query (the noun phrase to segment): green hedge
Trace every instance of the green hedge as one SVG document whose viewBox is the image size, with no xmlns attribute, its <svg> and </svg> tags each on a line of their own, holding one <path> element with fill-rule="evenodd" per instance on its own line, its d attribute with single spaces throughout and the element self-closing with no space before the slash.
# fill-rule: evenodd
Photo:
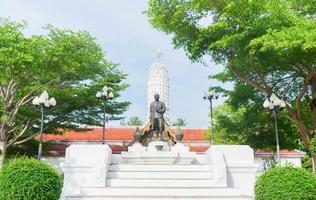
<svg viewBox="0 0 316 200">
<path fill-rule="evenodd" d="M 259 177 L 256 182 L 255 190 L 255 194 L 256 200 L 316 200 L 316 176 L 315 176 L 307 170 L 290 166 L 284 167 L 276 167 L 266 172 Z"/>
<path fill-rule="evenodd" d="M 58 200 L 60 196 L 61 192 L 62 184 L 61 180 L 57 173 L 52 167 L 47 164 L 37 160 L 33 159 L 28 159 L 24 158 L 15 161 L 10 164 L 6 165 L 0 173 L 0 200 Z"/>
</svg>

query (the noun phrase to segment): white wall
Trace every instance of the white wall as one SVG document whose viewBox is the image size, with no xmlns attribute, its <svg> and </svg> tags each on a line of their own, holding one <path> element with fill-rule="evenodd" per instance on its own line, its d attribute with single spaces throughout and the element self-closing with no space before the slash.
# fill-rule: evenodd
<svg viewBox="0 0 316 200">
<path fill-rule="evenodd" d="M 281 166 L 290 165 L 292 165 L 296 167 L 301 167 L 301 157 L 298 156 L 298 157 L 281 157 Z M 267 166 L 265 162 L 267 161 L 264 158 L 260 157 L 255 157 L 255 163 L 256 163 L 258 167 L 257 172 L 257 176 L 258 176 L 265 171 L 265 166 Z"/>
</svg>

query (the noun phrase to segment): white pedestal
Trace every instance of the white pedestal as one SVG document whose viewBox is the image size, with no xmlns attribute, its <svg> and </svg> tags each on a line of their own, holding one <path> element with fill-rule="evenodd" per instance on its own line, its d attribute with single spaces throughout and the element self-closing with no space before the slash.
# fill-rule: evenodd
<svg viewBox="0 0 316 200">
<path fill-rule="evenodd" d="M 170 148 L 167 142 L 159 141 L 154 141 L 149 143 L 147 148 L 142 146 L 138 143 L 134 144 L 133 146 L 128 149 L 128 152 L 122 152 L 122 158 L 124 163 L 133 164 L 191 164 L 195 159 L 195 152 L 189 152 L 189 148 L 180 143 Z"/>
<path fill-rule="evenodd" d="M 196 158 L 196 154 L 195 152 L 191 152 L 189 151 L 189 147 L 186 146 L 182 143 L 177 143 L 177 144 L 172 147 L 171 146 L 171 151 L 174 152 L 178 153 L 178 159 L 176 161 L 177 164 L 190 164 L 194 162 Z"/>
<path fill-rule="evenodd" d="M 161 152 L 170 151 L 170 148 L 167 142 L 159 141 L 153 141 L 149 143 L 147 149 L 148 152 Z"/>
<path fill-rule="evenodd" d="M 253 195 L 254 193 L 255 178 L 257 167 L 254 162 L 254 154 L 253 149 L 246 145 L 213 145 L 206 151 L 206 158 L 209 164 L 211 169 L 213 169 L 214 176 L 214 180 L 218 186 L 226 186 L 230 187 L 239 188 L 245 194 L 249 195 Z"/>
<path fill-rule="evenodd" d="M 61 163 L 61 167 L 64 174 L 63 196 L 80 194 L 80 187 L 106 187 L 106 182 L 107 173 L 111 160 L 111 154 L 112 152 L 109 146 L 105 145 L 95 145 L 91 144 L 81 145 L 74 144 L 69 147 L 66 150 L 65 162 Z"/>
</svg>

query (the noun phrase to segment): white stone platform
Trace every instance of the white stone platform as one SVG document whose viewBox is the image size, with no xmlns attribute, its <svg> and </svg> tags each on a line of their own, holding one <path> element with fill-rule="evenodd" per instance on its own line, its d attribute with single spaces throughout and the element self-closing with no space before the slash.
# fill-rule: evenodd
<svg viewBox="0 0 316 200">
<path fill-rule="evenodd" d="M 166 142 L 158 141 L 154 141 L 149 143 L 148 147 L 144 147 L 139 143 L 134 144 L 133 146 L 129 147 L 127 152 L 122 152 L 123 163 L 138 164 L 190 164 L 194 162 L 197 154 L 193 152 L 189 152 L 189 149 L 182 144 L 177 144 L 171 147 Z"/>
<path fill-rule="evenodd" d="M 173 199 L 182 200 L 204 200 L 208 199 L 213 200 L 252 200 L 256 168 L 253 161 L 253 153 L 251 148 L 247 146 L 231 145 L 214 145 L 205 154 L 199 155 L 190 151 L 181 143 L 171 147 L 166 142 L 151 142 L 148 147 L 144 147 L 139 144 L 132 145 L 128 151 L 118 155 L 112 155 L 110 159 L 97 159 L 100 158 L 108 158 L 107 155 L 111 153 L 106 145 L 100 145 L 96 148 L 96 152 L 92 152 L 93 147 L 86 145 L 67 148 L 66 162 L 62 165 L 65 175 L 65 183 L 68 187 L 64 187 L 63 197 L 66 200 L 169 200 Z M 87 175 L 87 171 L 78 171 L 78 166 L 74 165 L 74 170 L 69 170 L 71 167 L 69 160 L 78 162 L 85 157 L 78 155 L 76 159 L 70 155 L 74 155 L 87 149 L 91 149 L 84 154 L 89 153 L 95 162 L 91 164 L 92 169 L 96 169 L 89 172 L 93 179 L 83 176 L 90 184 L 86 184 L 84 178 L 76 179 L 77 175 L 83 172 Z M 102 155 L 97 152 L 103 148 L 105 153 Z M 94 178 L 96 181 L 94 186 L 91 182 Z M 103 172 L 99 174 L 102 167 Z M 68 184 L 73 184 L 71 188 Z M 94 167 L 101 166 L 101 168 L 96 168 Z"/>
</svg>

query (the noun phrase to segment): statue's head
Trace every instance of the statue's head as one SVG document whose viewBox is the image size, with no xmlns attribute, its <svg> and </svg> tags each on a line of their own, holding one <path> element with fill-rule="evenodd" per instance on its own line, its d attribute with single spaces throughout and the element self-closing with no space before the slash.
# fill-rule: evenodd
<svg viewBox="0 0 316 200">
<path fill-rule="evenodd" d="M 154 98 L 157 102 L 159 99 L 159 94 L 156 93 L 154 96 Z"/>
</svg>

